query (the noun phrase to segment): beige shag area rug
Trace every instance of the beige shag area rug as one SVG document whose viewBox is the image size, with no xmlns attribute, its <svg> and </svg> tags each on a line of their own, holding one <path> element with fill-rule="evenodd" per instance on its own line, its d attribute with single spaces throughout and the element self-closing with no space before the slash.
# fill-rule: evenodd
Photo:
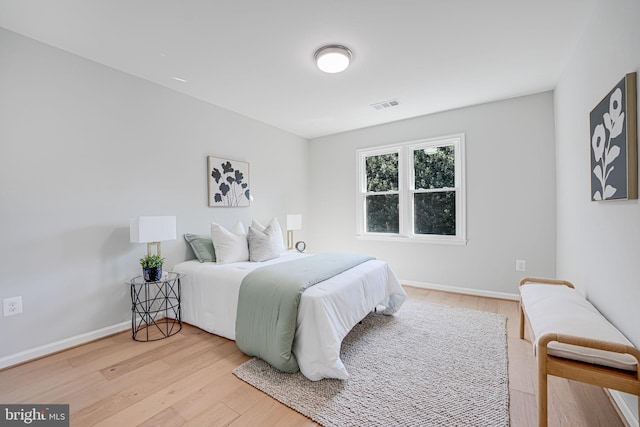
<svg viewBox="0 0 640 427">
<path fill-rule="evenodd" d="M 348 380 L 327 379 L 315 382 L 309 380 L 300 373 L 288 374 L 280 372 L 261 360 L 254 358 L 232 371 L 236 376 L 318 423 L 324 426 L 509 426 L 506 318 L 502 315 L 408 300 L 396 315 L 392 316 L 371 313 L 346 336 L 342 344 L 341 357 L 350 375 Z"/>
</svg>

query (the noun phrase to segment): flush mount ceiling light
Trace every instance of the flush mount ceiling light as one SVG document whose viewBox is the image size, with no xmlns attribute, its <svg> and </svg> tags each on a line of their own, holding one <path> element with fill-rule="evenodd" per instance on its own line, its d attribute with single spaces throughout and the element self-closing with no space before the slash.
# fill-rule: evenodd
<svg viewBox="0 0 640 427">
<path fill-rule="evenodd" d="M 318 67 L 321 71 L 328 73 L 338 73 L 344 71 L 349 65 L 353 57 L 351 50 L 345 46 L 339 45 L 328 45 L 320 48 L 316 51 L 314 56 Z"/>
</svg>

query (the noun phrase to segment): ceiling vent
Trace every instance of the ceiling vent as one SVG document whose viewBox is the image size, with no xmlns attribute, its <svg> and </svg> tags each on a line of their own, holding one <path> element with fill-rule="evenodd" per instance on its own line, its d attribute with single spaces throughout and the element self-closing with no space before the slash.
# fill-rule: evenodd
<svg viewBox="0 0 640 427">
<path fill-rule="evenodd" d="M 394 99 L 390 100 L 370 105 L 376 110 L 380 110 L 392 107 L 398 106 L 400 104 L 399 103 L 398 99 Z"/>
</svg>

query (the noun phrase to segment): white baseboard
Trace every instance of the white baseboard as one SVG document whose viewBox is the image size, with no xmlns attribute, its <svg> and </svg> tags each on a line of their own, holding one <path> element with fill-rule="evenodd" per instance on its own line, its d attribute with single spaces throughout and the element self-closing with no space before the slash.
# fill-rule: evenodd
<svg viewBox="0 0 640 427">
<path fill-rule="evenodd" d="M 621 413 L 630 427 L 639 427 L 639 420 L 635 416 L 633 410 L 629 407 L 627 403 L 623 398 L 621 392 L 611 389 L 607 389 L 616 405 L 617 405 Z"/>
<path fill-rule="evenodd" d="M 0 369 L 12 366 L 38 358 L 76 346 L 127 330 L 131 328 L 131 321 L 127 321 L 122 323 L 68 338 L 18 353 L 0 358 Z"/>
<path fill-rule="evenodd" d="M 498 292 L 483 290 L 442 285 L 420 282 L 404 280 L 400 280 L 400 283 L 420 288 L 437 290 L 462 294 L 479 296 L 518 301 L 520 296 L 517 294 Z"/>
</svg>

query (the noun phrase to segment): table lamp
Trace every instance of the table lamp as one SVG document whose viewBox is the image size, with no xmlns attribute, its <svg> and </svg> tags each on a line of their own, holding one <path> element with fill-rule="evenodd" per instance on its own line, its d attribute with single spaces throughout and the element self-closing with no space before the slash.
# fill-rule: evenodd
<svg viewBox="0 0 640 427">
<path fill-rule="evenodd" d="M 157 255 L 161 257 L 161 241 L 172 240 L 176 239 L 176 216 L 142 216 L 130 219 L 130 241 L 133 243 L 147 243 L 147 252 L 150 257 L 152 254 L 152 246 L 155 246 Z"/>
</svg>

